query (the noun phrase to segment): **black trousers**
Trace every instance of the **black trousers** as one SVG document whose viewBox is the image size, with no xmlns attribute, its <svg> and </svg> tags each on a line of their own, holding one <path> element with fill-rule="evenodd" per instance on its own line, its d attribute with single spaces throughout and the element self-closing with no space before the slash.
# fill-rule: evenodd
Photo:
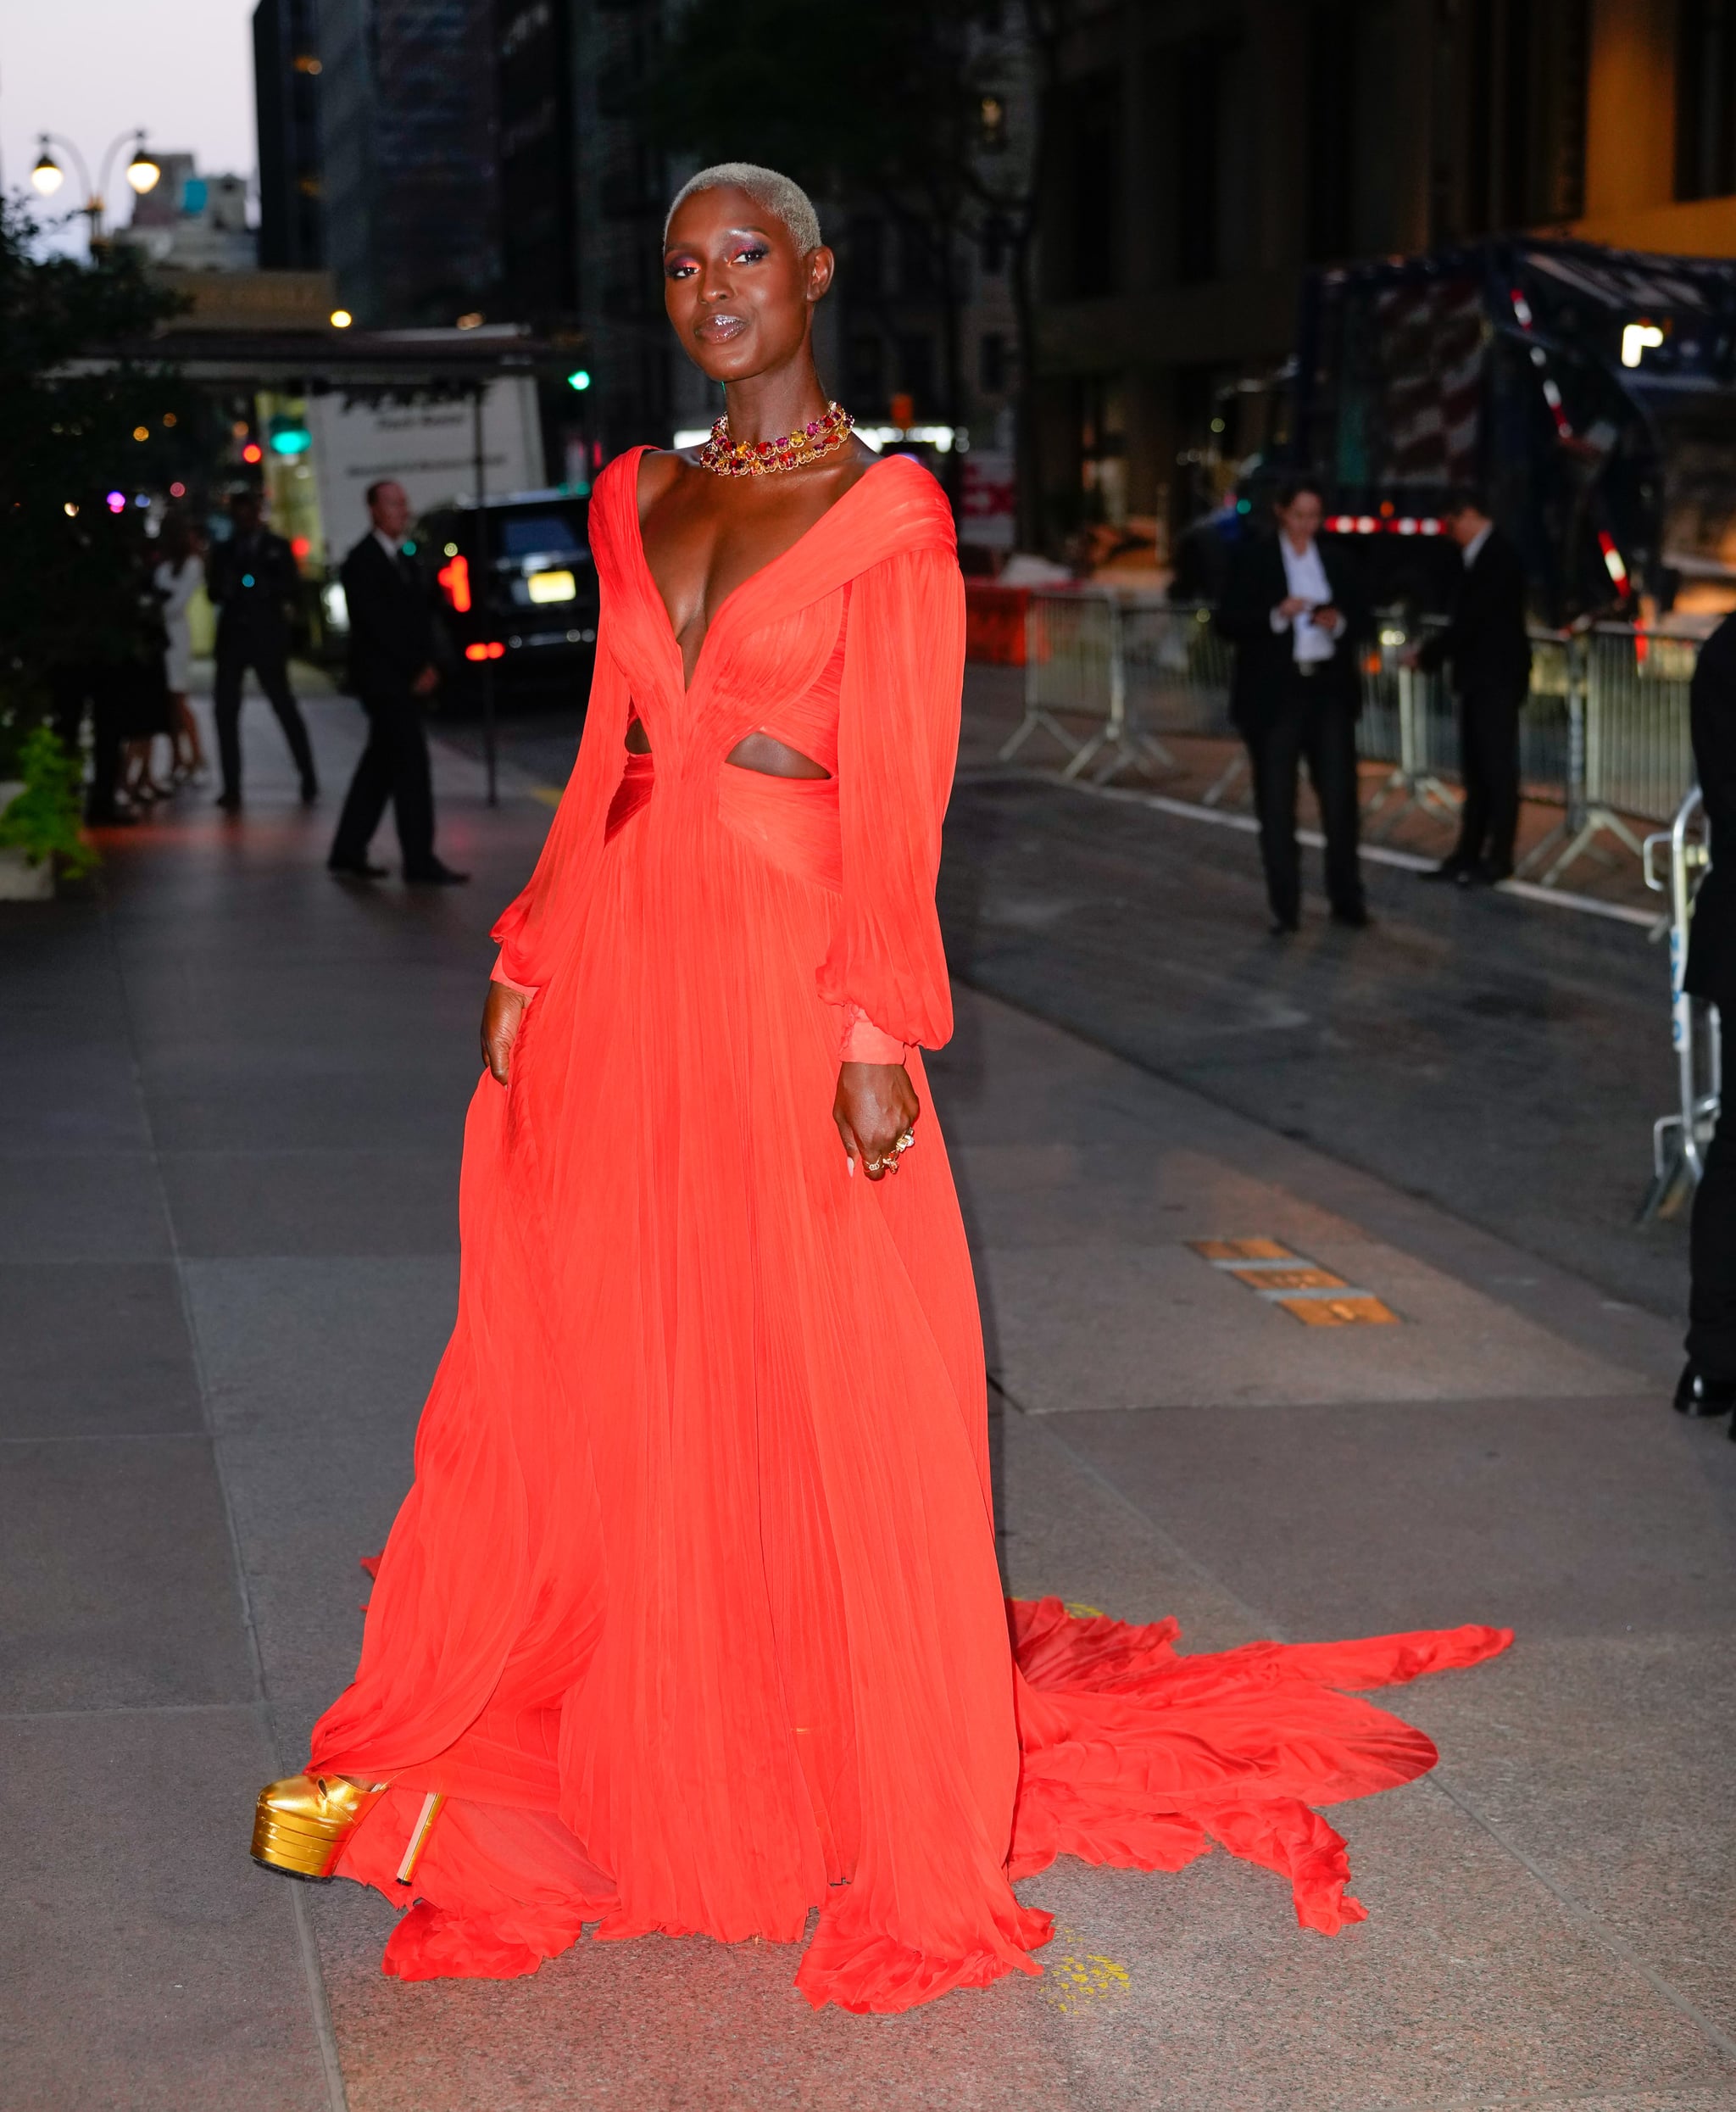
<svg viewBox="0 0 1736 2112">
<path fill-rule="evenodd" d="M 1467 868 L 1482 861 L 1498 872 L 1512 870 L 1520 802 L 1519 721 L 1526 690 L 1519 688 L 1469 689 L 1460 697 L 1460 745 L 1464 794 L 1460 837 L 1452 862 Z"/>
<path fill-rule="evenodd" d="M 99 666 L 64 665 L 55 669 L 50 677 L 55 729 L 70 755 L 79 755 L 81 727 L 88 699 L 92 722 L 92 772 L 86 794 L 85 820 L 97 827 L 114 821 L 123 734 L 120 690 L 110 669 Z"/>
<path fill-rule="evenodd" d="M 1690 1228 L 1690 1291 L 1687 1354 L 1708 1378 L 1722 1383 L 1736 1384 L 1736 1109 L 1719 1123 L 1706 1153 L 1703 1174 L 1694 1200 Z"/>
<path fill-rule="evenodd" d="M 1355 702 L 1331 677 L 1304 677 L 1292 671 L 1286 676 L 1277 710 L 1260 729 L 1245 733 L 1251 761 L 1261 854 L 1269 900 L 1275 919 L 1294 923 L 1300 914 L 1301 872 L 1295 818 L 1299 765 L 1305 760 L 1326 838 L 1325 872 L 1327 896 L 1333 910 L 1353 914 L 1362 910 L 1364 900 L 1358 854 L 1359 806 Z"/>
<path fill-rule="evenodd" d="M 239 727 L 244 673 L 251 666 L 278 721 L 299 774 L 304 796 L 316 789 L 317 781 L 309 737 L 289 683 L 285 648 L 275 643 L 242 639 L 219 642 L 214 684 L 214 705 L 224 797 L 240 798 L 242 766 Z"/>
<path fill-rule="evenodd" d="M 411 878 L 434 864 L 434 816 L 430 763 L 422 705 L 409 690 L 364 696 L 360 700 L 369 719 L 370 734 L 347 795 L 331 852 L 331 864 L 353 866 L 363 862 L 389 799 L 392 804 L 404 872 Z"/>
</svg>

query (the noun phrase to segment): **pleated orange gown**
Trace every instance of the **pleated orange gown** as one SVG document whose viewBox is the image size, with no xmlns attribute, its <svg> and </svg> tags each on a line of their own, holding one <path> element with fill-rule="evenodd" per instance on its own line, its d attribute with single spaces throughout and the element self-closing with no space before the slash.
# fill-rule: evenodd
<svg viewBox="0 0 1736 2112">
<path fill-rule="evenodd" d="M 1169 1623 L 1140 1628 L 1002 1599 L 993 1545 L 980 1327 L 965 1240 L 917 1048 L 946 1042 L 952 1013 L 932 894 L 959 723 L 964 607 L 949 510 L 935 482 L 907 459 L 877 463 L 793 549 L 730 594 L 712 623 L 691 685 L 639 539 L 635 453 L 598 479 L 591 515 L 604 605 L 588 720 L 576 766 L 533 879 L 499 923 L 503 974 L 532 987 L 506 1090 L 482 1078 L 466 1123 L 459 1316 L 419 1429 L 414 1482 L 381 1558 L 357 1676 L 314 1729 L 312 1764 L 393 1785 L 358 1830 L 338 1868 L 408 1905 L 384 1963 L 403 1977 L 526 1973 L 595 1923 L 600 1937 L 691 1932 L 797 1942 L 819 1910 L 796 1980 L 812 2003 L 890 2011 L 1035 1965 L 1050 1920 L 1012 1889 L 1061 1852 L 1128 1867 L 1174 1869 L 1216 1842 L 1288 1876 L 1301 1921 L 1328 1933 L 1355 1918 L 1344 1842 L 1312 1807 L 1405 1782 L 1433 1764 L 1427 1737 L 1345 1693 L 1488 1656 L 1511 1638 L 1490 1628 L 1182 1657 Z M 850 1178 L 830 1113 L 844 1037 L 863 1017 L 904 1045 L 924 1114 L 896 1178 Z M 725 764 L 735 743 L 760 727 L 822 762 L 828 779 L 775 779 Z M 409 1894 L 392 1877 L 427 1790 L 448 1796 Z M 637 712 L 654 755 L 630 763 L 622 744 Z"/>
</svg>

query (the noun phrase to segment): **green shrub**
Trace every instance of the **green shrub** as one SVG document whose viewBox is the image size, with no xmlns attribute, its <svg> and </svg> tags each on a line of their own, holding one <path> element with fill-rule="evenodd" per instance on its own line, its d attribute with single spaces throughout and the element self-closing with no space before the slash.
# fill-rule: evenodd
<svg viewBox="0 0 1736 2112">
<path fill-rule="evenodd" d="M 81 762 L 77 756 L 70 755 L 52 728 L 40 724 L 25 735 L 19 747 L 18 766 L 24 788 L 0 813 L 0 845 L 23 850 L 28 862 L 37 866 L 46 858 L 57 858 L 65 873 L 78 875 L 90 871 L 99 861 L 95 849 L 84 836 L 81 824 Z"/>
</svg>

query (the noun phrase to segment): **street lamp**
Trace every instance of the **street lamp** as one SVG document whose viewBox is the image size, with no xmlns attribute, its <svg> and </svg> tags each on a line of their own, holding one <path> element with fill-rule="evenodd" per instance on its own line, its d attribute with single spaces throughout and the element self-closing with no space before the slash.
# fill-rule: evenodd
<svg viewBox="0 0 1736 2112">
<path fill-rule="evenodd" d="M 51 149 L 58 147 L 73 163 L 86 201 L 78 210 L 87 219 L 92 247 L 102 242 L 105 192 L 116 157 L 123 148 L 131 149 L 125 170 L 126 181 L 137 196 L 153 190 L 162 177 L 162 166 L 147 150 L 143 129 L 120 133 L 108 148 L 102 161 L 99 184 L 92 185 L 87 167 L 76 146 L 68 138 L 45 131 L 39 135 L 39 157 L 31 171 L 31 186 L 45 198 L 57 194 L 64 180 L 64 173 Z"/>
</svg>

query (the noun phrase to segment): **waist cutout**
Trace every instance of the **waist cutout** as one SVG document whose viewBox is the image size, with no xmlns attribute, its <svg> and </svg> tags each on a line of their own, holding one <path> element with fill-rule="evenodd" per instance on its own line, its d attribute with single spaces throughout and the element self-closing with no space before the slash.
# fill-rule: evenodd
<svg viewBox="0 0 1736 2112">
<path fill-rule="evenodd" d="M 723 825 L 751 845 L 770 862 L 798 878 L 840 894 L 843 888 L 842 850 L 837 783 L 834 777 L 782 777 L 726 763 L 718 771 L 718 816 Z"/>
</svg>

